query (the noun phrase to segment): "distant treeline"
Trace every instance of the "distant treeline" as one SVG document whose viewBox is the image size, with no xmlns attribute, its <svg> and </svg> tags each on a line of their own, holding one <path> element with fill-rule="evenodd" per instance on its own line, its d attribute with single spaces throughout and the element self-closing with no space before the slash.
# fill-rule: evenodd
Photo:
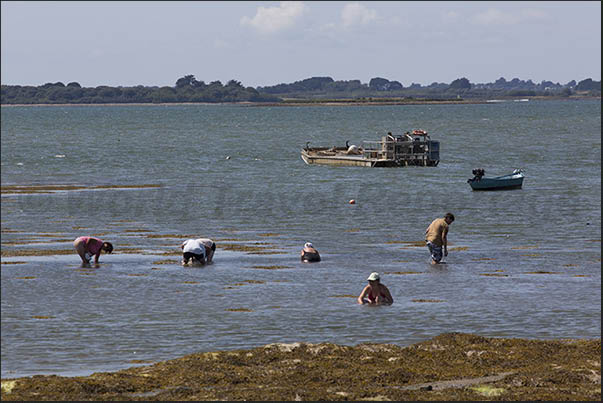
<svg viewBox="0 0 603 403">
<path fill-rule="evenodd" d="M 251 87 L 243 87 L 240 82 L 233 80 L 224 85 L 219 81 L 215 81 L 208 84 L 195 80 L 193 75 L 178 79 L 175 86 L 153 87 L 144 86 L 122 87 L 99 86 L 92 88 L 86 88 L 75 82 L 71 82 L 66 85 L 61 82 L 53 83 L 47 83 L 41 86 L 1 85 L 1 104 L 94 104 L 117 103 L 190 103 L 195 102 L 210 103 L 233 102 L 279 102 L 280 98 L 267 94 L 261 94 L 255 89 Z"/>
<path fill-rule="evenodd" d="M 481 84 L 473 84 L 466 78 L 459 78 L 448 84 L 435 82 L 427 86 L 414 83 L 405 88 L 400 82 L 378 77 L 372 78 L 368 84 L 362 84 L 360 80 L 336 81 L 329 77 L 314 77 L 288 84 L 253 88 L 243 86 L 239 81 L 231 80 L 224 86 L 219 80 L 207 84 L 203 81 L 197 81 L 193 75 L 187 75 L 178 79 L 174 86 L 154 87 L 143 86 L 125 87 L 102 86 L 86 88 L 75 82 L 71 82 L 66 85 L 61 82 L 49 83 L 39 86 L 2 85 L 0 93 L 1 97 L 1 104 L 93 104 L 116 103 L 192 103 L 196 102 L 213 103 L 236 102 L 279 102 L 285 99 L 307 99 L 311 100 L 332 99 L 400 98 L 439 100 L 461 99 L 490 99 L 496 97 L 523 97 L 536 96 L 569 97 L 573 95 L 590 96 L 601 96 L 601 82 L 588 78 L 577 83 L 573 80 L 563 85 L 547 81 L 537 84 L 529 80 L 525 81 L 515 78 L 509 81 L 501 77 L 493 83 Z"/>
<path fill-rule="evenodd" d="M 543 96 L 568 97 L 572 95 L 601 96 L 601 82 L 588 78 L 577 83 L 573 80 L 563 85 L 549 81 L 543 81 L 537 85 L 530 80 L 525 81 L 515 78 L 509 81 L 502 77 L 493 83 L 479 84 L 470 83 L 467 78 L 460 78 L 453 81 L 449 84 L 435 82 L 427 86 L 414 83 L 405 88 L 400 82 L 378 77 L 371 79 L 368 84 L 362 84 L 359 80 L 341 81 L 336 81 L 329 77 L 315 77 L 288 84 L 280 84 L 273 86 L 256 88 L 260 93 L 273 95 L 283 98 L 325 98 L 398 97 L 407 98 L 452 99 L 457 98 L 488 99 L 494 97 Z"/>
</svg>

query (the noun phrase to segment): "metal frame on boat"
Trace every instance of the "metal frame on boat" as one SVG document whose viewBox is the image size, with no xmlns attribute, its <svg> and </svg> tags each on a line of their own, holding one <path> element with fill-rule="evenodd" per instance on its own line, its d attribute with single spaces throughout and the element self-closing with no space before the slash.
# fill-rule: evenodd
<svg viewBox="0 0 603 403">
<path fill-rule="evenodd" d="M 301 151 L 301 157 L 306 164 L 311 165 L 359 166 L 366 167 L 394 167 L 417 166 L 437 166 L 439 162 L 439 141 L 432 140 L 426 131 L 416 130 L 402 135 L 395 136 L 390 133 L 382 137 L 381 141 L 363 141 L 361 147 L 346 144 L 346 147 L 309 147 L 309 142 Z"/>
</svg>

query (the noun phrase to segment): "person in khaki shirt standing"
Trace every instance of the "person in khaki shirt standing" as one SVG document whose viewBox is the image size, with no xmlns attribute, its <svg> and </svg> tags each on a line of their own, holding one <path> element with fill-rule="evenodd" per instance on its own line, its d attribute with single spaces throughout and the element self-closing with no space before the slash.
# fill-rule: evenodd
<svg viewBox="0 0 603 403">
<path fill-rule="evenodd" d="M 444 218 L 439 218 L 434 220 L 425 231 L 426 236 L 425 240 L 428 248 L 431 254 L 432 264 L 439 264 L 442 258 L 442 248 L 443 246 L 444 256 L 447 256 L 447 235 L 449 226 L 455 219 L 454 215 L 450 213 L 446 213 Z"/>
</svg>

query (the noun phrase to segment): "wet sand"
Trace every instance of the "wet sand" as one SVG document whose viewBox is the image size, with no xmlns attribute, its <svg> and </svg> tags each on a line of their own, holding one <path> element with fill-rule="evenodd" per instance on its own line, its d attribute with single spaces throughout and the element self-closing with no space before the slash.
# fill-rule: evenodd
<svg viewBox="0 0 603 403">
<path fill-rule="evenodd" d="M 113 372 L 96 373 L 85 377 L 38 376 L 2 380 L 1 400 L 278 400 L 497 400 L 514 401 L 544 400 L 601 401 L 601 340 L 539 340 L 490 338 L 458 333 L 447 333 L 404 348 L 391 344 L 362 344 L 354 346 L 344 346 L 327 343 L 313 344 L 300 343 L 267 345 L 253 349 L 197 353 L 175 359 Z"/>
</svg>

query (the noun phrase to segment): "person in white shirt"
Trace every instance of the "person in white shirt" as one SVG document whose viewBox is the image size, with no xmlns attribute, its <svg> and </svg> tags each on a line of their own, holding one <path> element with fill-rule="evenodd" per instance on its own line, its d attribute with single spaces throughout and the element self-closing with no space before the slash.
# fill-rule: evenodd
<svg viewBox="0 0 603 403">
<path fill-rule="evenodd" d="M 190 259 L 192 264 L 204 265 L 206 262 L 206 249 L 204 245 L 198 240 L 192 239 L 188 239 L 182 243 L 181 248 L 183 250 L 183 254 L 182 265 L 184 266 L 188 264 Z"/>
<path fill-rule="evenodd" d="M 201 244 L 205 246 L 206 258 L 206 262 L 211 264 L 213 257 L 216 247 L 216 245 L 214 241 L 208 238 L 200 238 L 196 240 L 201 243 Z"/>
</svg>

